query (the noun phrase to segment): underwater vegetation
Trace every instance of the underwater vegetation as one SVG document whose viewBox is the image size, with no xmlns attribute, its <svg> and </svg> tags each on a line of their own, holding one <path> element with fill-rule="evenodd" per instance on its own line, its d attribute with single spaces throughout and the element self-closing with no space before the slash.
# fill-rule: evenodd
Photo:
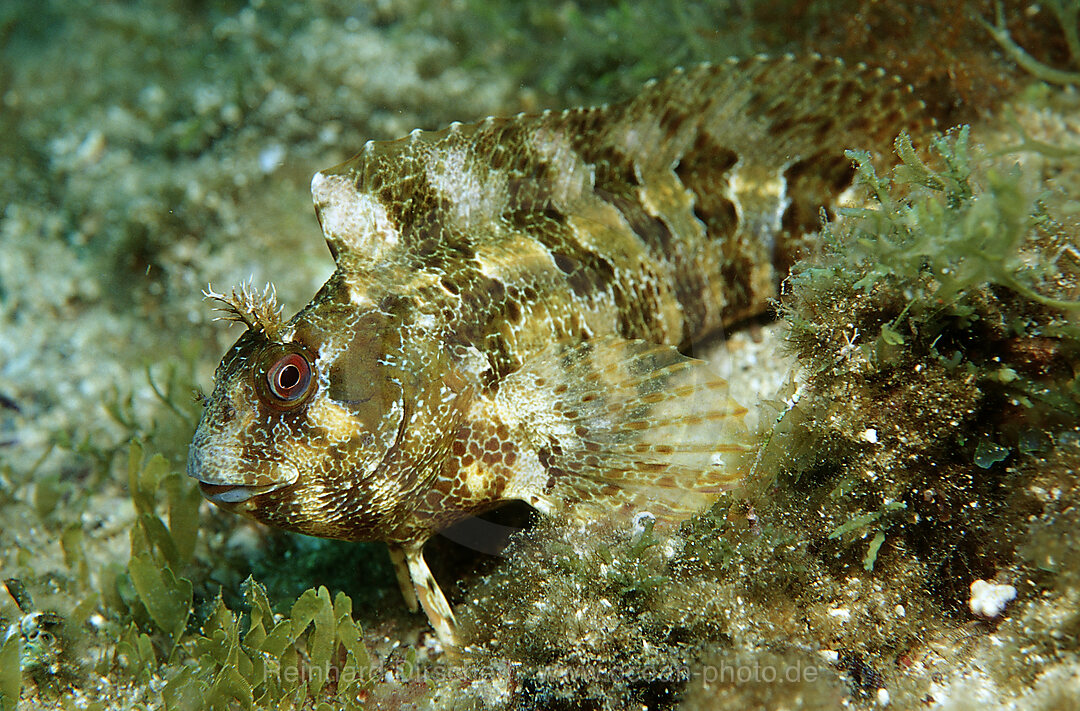
<svg viewBox="0 0 1080 711">
<path fill-rule="evenodd" d="M 4 194 L 0 270 L 0 702 L 2 708 L 175 708 L 712 709 L 753 707 L 871 708 L 887 695 L 890 708 L 1069 708 L 1080 695 L 1080 359 L 1077 81 L 1076 2 L 1015 3 L 717 2 L 678 11 L 633 3 L 325 2 L 300 4 L 267 2 L 4 3 L 0 167 Z M 668 540 L 653 534 L 648 519 L 577 527 L 546 519 L 516 534 L 501 558 L 484 558 L 437 540 L 442 565 L 432 560 L 470 637 L 461 660 L 439 657 L 419 618 L 406 614 L 383 551 L 263 532 L 209 511 L 181 471 L 198 405 L 191 397 L 235 334 L 216 324 L 199 295 L 204 286 L 274 278 L 284 302 L 304 303 L 328 267 L 305 187 L 311 173 L 345 158 L 364 141 L 483 115 L 612 98 L 671 65 L 736 54 L 808 50 L 884 65 L 910 79 L 943 128 L 940 138 L 899 137 L 894 155 L 849 154 L 859 176 L 858 200 L 823 224 L 820 242 L 794 270 L 763 337 L 797 365 L 788 385 L 761 406 L 761 450 L 751 478 Z M 1014 587 L 1016 595 L 995 618 L 971 612 L 972 582 Z M 55 67 L 94 67 L 63 80 Z"/>
<path fill-rule="evenodd" d="M 1059 23 L 1070 61 L 1074 68 L 1073 72 L 1051 66 L 1034 57 L 1013 39 L 1008 27 L 1003 3 L 997 2 L 995 6 L 995 19 L 992 25 L 987 20 L 981 20 L 995 40 L 1009 55 L 1019 65 L 1034 76 L 1046 82 L 1055 84 L 1074 85 L 1080 82 L 1080 71 L 1075 71 L 1076 66 L 1080 66 L 1080 29 L 1077 24 L 1080 19 L 1080 4 L 1072 0 L 1052 0 L 1045 5 Z"/>
<path fill-rule="evenodd" d="M 946 687 L 973 675 L 1000 697 L 1022 695 L 1033 708 L 1051 708 L 1076 690 L 1077 641 L 1071 632 L 1044 638 L 1047 624 L 1077 625 L 1075 577 L 1080 541 L 1072 530 L 1080 464 L 1080 393 L 1078 382 L 1080 264 L 1069 198 L 1032 178 L 1036 171 L 1065 169 L 1024 163 L 1019 153 L 994 151 L 974 144 L 965 125 L 919 147 L 903 134 L 896 140 L 897 167 L 879 174 L 867 153 L 851 152 L 867 201 L 826 222 L 818 250 L 796 265 L 780 303 L 786 347 L 801 365 L 785 402 L 778 402 L 752 480 L 665 542 L 652 538 L 648 525 L 579 528 L 546 521 L 514 540 L 504 563 L 465 590 L 462 616 L 475 632 L 465 665 L 475 665 L 474 676 L 542 708 L 669 708 L 737 708 L 803 698 L 807 708 L 832 708 L 844 698 L 909 708 L 935 703 L 964 708 Z M 976 582 L 1020 591 L 1005 620 L 973 616 Z M 762 680 L 764 668 L 776 678 L 789 668 L 800 672 L 780 685 Z M 746 671 L 741 683 L 721 677 L 725 669 Z M 499 675 L 495 661 L 509 662 L 513 670 Z M 462 702 L 452 708 L 487 708 Z"/>
<path fill-rule="evenodd" d="M 272 705 L 277 708 L 305 708 L 309 699 L 323 696 L 341 700 L 336 708 L 357 708 L 361 690 L 370 684 L 371 664 L 352 614 L 351 600 L 340 591 L 332 602 L 326 588 L 310 589 L 298 597 L 285 614 L 274 614 L 262 585 L 249 578 L 241 587 L 247 613 L 242 617 L 227 608 L 220 594 L 203 600 L 195 620 L 193 583 L 181 574 L 191 575 L 202 496 L 188 485 L 184 474 L 171 471 L 161 454 L 144 460 L 142 448 L 134 444 L 129 452 L 128 477 L 137 516 L 131 531 L 131 549 L 126 568 L 113 570 L 102 587 L 100 600 L 92 597 L 66 615 L 35 610 L 23 584 L 15 579 L 5 583 L 24 614 L 0 650 L 4 658 L 22 659 L 22 672 L 30 677 L 42 701 L 57 702 L 73 694 L 80 708 L 102 708 L 86 681 L 96 677 L 101 684 L 130 685 L 121 703 L 140 705 L 158 694 L 169 709 L 218 709 Z M 109 652 L 86 659 L 71 653 L 79 648 L 88 622 L 91 627 L 108 627 L 114 643 Z M 88 573 L 81 549 L 81 531 L 70 528 L 63 544 L 71 567 L 83 586 L 89 586 Z M 11 700 L 18 697 L 18 661 L 4 668 L 2 699 L 6 708 L 14 708 Z M 105 620 L 94 608 L 102 604 L 114 619 Z"/>
</svg>

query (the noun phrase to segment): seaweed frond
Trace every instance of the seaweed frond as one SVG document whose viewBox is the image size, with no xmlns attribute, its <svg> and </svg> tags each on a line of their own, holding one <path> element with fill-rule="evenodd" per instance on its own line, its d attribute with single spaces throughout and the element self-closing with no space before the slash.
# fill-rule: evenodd
<svg viewBox="0 0 1080 711">
<path fill-rule="evenodd" d="M 333 598 L 325 586 L 307 589 L 292 604 L 288 616 L 274 614 L 265 588 L 251 577 L 242 588 L 249 611 L 240 613 L 228 608 L 220 591 L 207 600 L 205 585 L 189 574 L 198 571 L 192 564 L 200 531 L 198 511 L 202 498 L 182 472 L 172 471 L 160 453 L 145 459 L 142 445 L 132 443 L 129 455 L 128 483 L 137 518 L 131 530 L 131 554 L 126 571 L 107 592 L 110 608 L 121 612 L 127 628 L 120 635 L 110 662 L 112 672 L 144 684 L 157 678 L 166 707 L 183 711 L 210 708 L 337 708 L 358 711 L 379 670 L 365 648 L 362 628 L 353 618 L 352 599 L 339 591 Z M 0 685 L 0 707 L 9 694 Z M 11 651 L 5 646 L 0 646 L 0 659 Z"/>
<path fill-rule="evenodd" d="M 1080 72 L 1062 70 L 1046 65 L 1033 57 L 1012 39 L 1005 22 L 1003 5 L 1000 1 L 996 3 L 995 23 L 991 24 L 981 16 L 976 18 L 987 29 L 993 38 L 1009 55 L 1018 65 L 1040 80 L 1050 83 L 1064 85 L 1080 85 Z M 1080 3 L 1076 0 L 1050 0 L 1047 4 L 1057 17 L 1062 27 L 1070 54 L 1074 62 L 1080 63 L 1080 36 L 1077 29 L 1077 20 L 1080 13 Z"/>
<path fill-rule="evenodd" d="M 867 293 L 884 281 L 892 281 L 907 297 L 908 303 L 901 316 L 923 320 L 919 317 L 950 312 L 952 316 L 968 317 L 976 292 L 991 284 L 1005 287 L 1031 301 L 1053 309 L 1074 310 L 1080 307 L 1080 301 L 1071 298 L 1072 285 L 1063 282 L 1055 257 L 1042 253 L 1037 226 L 1042 216 L 1038 200 L 1018 167 L 1004 168 L 989 165 L 981 154 L 974 160 L 965 125 L 932 142 L 930 154 L 943 167 L 934 169 L 918 156 L 906 133 L 896 139 L 896 153 L 900 161 L 892 177 L 877 176 L 867 154 L 853 150 L 848 153 L 857 166 L 857 182 L 868 187 L 876 203 L 870 207 L 841 209 L 841 214 L 850 220 L 847 252 L 848 266 L 865 275 L 853 286 Z M 838 239 L 833 226 L 826 225 L 826 238 Z M 887 326 L 895 332 L 901 321 L 899 317 Z"/>
<path fill-rule="evenodd" d="M 215 292 L 210 284 L 203 293 L 204 297 L 218 303 L 215 310 L 223 314 L 215 319 L 243 323 L 249 328 L 262 333 L 269 339 L 275 339 L 282 325 L 282 309 L 277 303 L 275 287 L 268 282 L 261 293 L 253 288 L 250 281 L 234 288 L 229 295 Z"/>
</svg>

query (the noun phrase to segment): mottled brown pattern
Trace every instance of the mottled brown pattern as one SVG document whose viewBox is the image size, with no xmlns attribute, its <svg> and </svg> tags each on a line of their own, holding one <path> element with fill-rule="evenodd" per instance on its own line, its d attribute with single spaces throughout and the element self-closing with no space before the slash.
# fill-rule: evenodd
<svg viewBox="0 0 1080 711">
<path fill-rule="evenodd" d="M 444 643 L 453 644 L 453 614 L 423 562 L 421 546 L 436 530 L 514 498 L 546 511 L 569 507 L 580 517 L 649 511 L 663 523 L 683 519 L 740 478 L 747 449 L 740 431 L 743 408 L 726 397 L 726 384 L 683 353 L 728 324 L 765 311 L 801 240 L 852 180 L 845 147 L 883 148 L 900 129 L 922 126 L 918 105 L 896 80 L 869 69 L 811 58 L 745 61 L 678 72 L 621 105 L 482 121 L 366 146 L 358 157 L 315 176 L 312 196 L 338 270 L 305 309 L 283 324 L 269 294 L 214 295 L 249 329 L 225 357 L 190 452 L 189 471 L 215 503 L 267 523 L 319 536 L 388 541 L 408 599 L 420 601 Z"/>
</svg>

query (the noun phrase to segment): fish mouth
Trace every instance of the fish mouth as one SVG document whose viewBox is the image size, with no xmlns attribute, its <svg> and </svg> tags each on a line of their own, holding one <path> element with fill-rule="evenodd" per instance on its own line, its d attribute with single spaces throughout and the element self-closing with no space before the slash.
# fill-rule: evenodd
<svg viewBox="0 0 1080 711">
<path fill-rule="evenodd" d="M 253 486 L 239 485 L 229 485 L 215 484 L 199 481 L 198 485 L 203 496 L 215 504 L 237 504 L 242 503 L 256 496 L 280 487 L 276 485 Z"/>
<path fill-rule="evenodd" d="M 197 481 L 200 491 L 205 498 L 216 504 L 226 506 L 242 504 L 255 497 L 294 484 L 300 476 L 296 467 L 286 462 L 276 464 L 272 473 L 259 476 L 245 476 L 234 473 L 243 466 L 239 459 L 219 450 L 202 448 L 193 444 L 189 449 L 189 456 L 187 464 L 187 474 Z M 236 479 L 242 482 L 246 478 L 250 483 L 236 483 Z"/>
</svg>

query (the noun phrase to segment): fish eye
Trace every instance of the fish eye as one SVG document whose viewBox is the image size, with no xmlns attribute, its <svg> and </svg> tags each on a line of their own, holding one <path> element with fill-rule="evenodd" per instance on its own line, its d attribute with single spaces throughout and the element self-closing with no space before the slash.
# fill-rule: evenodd
<svg viewBox="0 0 1080 711">
<path fill-rule="evenodd" d="M 294 401 L 303 395 L 310 381 L 311 373 L 310 367 L 305 359 L 297 353 L 292 353 L 280 358 L 270 369 L 267 373 L 267 378 L 271 391 L 275 396 L 284 401 Z"/>
<path fill-rule="evenodd" d="M 257 388 L 262 399 L 269 404 L 284 409 L 290 409 L 301 404 L 311 391 L 313 369 L 309 358 L 303 353 L 296 349 L 276 347 L 268 350 L 261 359 L 262 365 L 256 375 Z"/>
</svg>

